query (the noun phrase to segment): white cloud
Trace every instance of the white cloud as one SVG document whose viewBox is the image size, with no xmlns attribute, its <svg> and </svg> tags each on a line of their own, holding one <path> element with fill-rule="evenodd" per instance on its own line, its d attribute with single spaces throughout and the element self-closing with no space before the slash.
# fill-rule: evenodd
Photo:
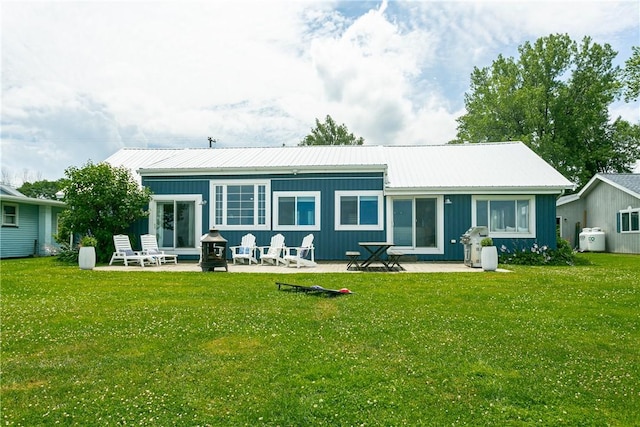
<svg viewBox="0 0 640 427">
<path fill-rule="evenodd" d="M 43 173 L 47 179 L 58 179 L 67 166 L 102 160 L 122 146 L 150 146 L 155 147 L 206 146 L 208 135 L 219 140 L 218 145 L 294 145 L 312 129 L 316 117 L 322 120 L 328 114 L 371 144 L 421 144 L 444 143 L 455 137 L 456 119 L 463 111 L 463 98 L 473 66 L 488 66 L 498 54 L 515 55 L 518 44 L 554 32 L 567 32 L 576 39 L 588 33 L 598 42 L 611 42 L 616 50 L 629 52 L 629 35 L 637 37 L 639 5 L 635 2 L 400 2 L 358 3 L 255 1 L 200 2 L 156 1 L 3 2 L 2 19 L 2 166 L 19 174 L 24 168 Z M 629 115 L 628 106 L 620 104 L 613 109 Z"/>
</svg>

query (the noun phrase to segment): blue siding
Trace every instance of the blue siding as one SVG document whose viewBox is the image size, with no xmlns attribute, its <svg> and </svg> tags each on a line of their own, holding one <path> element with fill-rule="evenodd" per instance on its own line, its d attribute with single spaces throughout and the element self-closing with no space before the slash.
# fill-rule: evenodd
<svg viewBox="0 0 640 427">
<path fill-rule="evenodd" d="M 445 235 L 444 244 L 444 255 L 438 256 L 425 257 L 424 259 L 435 260 L 464 260 L 464 249 L 460 242 L 460 238 L 471 226 L 471 195 L 445 195 L 444 199 L 451 199 L 451 204 L 444 204 L 444 231 Z M 455 243 L 450 242 L 455 239 Z"/>
<path fill-rule="evenodd" d="M 38 240 L 39 212 L 39 208 L 37 205 L 23 204 L 18 204 L 18 227 L 2 227 L 0 237 L 0 258 L 25 257 L 34 255 L 35 242 Z"/>
<path fill-rule="evenodd" d="M 520 249 L 529 249 L 536 243 L 540 246 L 547 246 L 553 249 L 557 248 L 556 227 L 556 195 L 536 195 L 536 238 L 526 239 L 494 239 L 494 244 L 499 247 L 505 245 L 509 250 Z"/>
<path fill-rule="evenodd" d="M 386 240 L 386 231 L 335 231 L 335 191 L 380 190 L 384 190 L 384 176 L 380 173 L 316 173 L 318 174 L 282 175 L 270 175 L 216 176 L 144 178 L 143 184 L 147 186 L 156 194 L 201 194 L 204 200 L 210 201 L 210 180 L 271 180 L 271 192 L 302 191 L 316 191 L 321 193 L 321 231 L 313 231 L 316 259 L 321 260 L 344 260 L 345 251 L 359 249 L 358 241 L 379 241 Z M 418 260 L 437 261 L 463 261 L 463 246 L 459 243 L 460 237 L 471 225 L 472 195 L 444 195 L 444 199 L 449 199 L 452 203 L 444 205 L 444 254 L 418 255 Z M 537 195 L 536 200 L 536 239 L 519 239 L 516 245 L 531 246 L 534 242 L 552 247 L 556 246 L 555 217 L 555 195 Z M 243 235 L 249 232 L 255 234 L 258 246 L 267 246 L 272 235 L 278 232 L 273 230 L 222 230 L 221 234 L 228 240 L 230 246 L 239 244 Z M 282 231 L 287 246 L 298 246 L 309 231 Z M 210 229 L 209 207 L 202 207 L 202 235 Z M 140 221 L 132 227 L 132 232 L 135 236 L 148 232 L 148 221 Z M 495 244 L 513 247 L 515 243 L 513 239 L 496 239 Z M 272 211 L 274 201 L 271 195 Z M 387 220 L 385 211 L 384 225 Z"/>
</svg>

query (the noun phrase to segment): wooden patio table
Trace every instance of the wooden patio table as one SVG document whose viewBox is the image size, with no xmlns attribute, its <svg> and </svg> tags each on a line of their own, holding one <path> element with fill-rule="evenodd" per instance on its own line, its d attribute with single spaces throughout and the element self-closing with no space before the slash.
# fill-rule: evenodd
<svg viewBox="0 0 640 427">
<path fill-rule="evenodd" d="M 387 271 L 392 271 L 387 261 L 380 256 L 385 253 L 387 249 L 395 245 L 391 242 L 359 242 L 359 245 L 365 249 L 370 255 L 361 265 L 361 269 L 367 269 L 373 263 L 378 262 L 382 264 Z"/>
</svg>

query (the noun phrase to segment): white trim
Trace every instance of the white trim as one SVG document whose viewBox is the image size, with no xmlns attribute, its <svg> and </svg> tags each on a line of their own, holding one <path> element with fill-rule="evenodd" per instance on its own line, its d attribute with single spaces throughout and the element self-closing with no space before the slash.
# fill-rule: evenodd
<svg viewBox="0 0 640 427">
<path fill-rule="evenodd" d="M 153 194 L 149 204 L 149 212 L 148 223 L 149 234 L 156 235 L 157 228 L 156 224 L 157 202 L 177 202 L 192 201 L 195 203 L 194 222 L 194 247 L 169 248 L 174 253 L 181 255 L 199 255 L 200 251 L 200 240 L 202 228 L 202 194 Z"/>
<path fill-rule="evenodd" d="M 269 222 L 271 215 L 271 181 L 266 179 L 256 180 L 249 179 L 245 180 L 210 180 L 209 190 L 210 198 L 208 202 L 210 221 L 211 226 L 215 227 L 221 230 L 245 230 L 249 231 L 262 230 L 269 230 L 270 226 Z M 228 186 L 253 186 L 255 198 L 254 205 L 254 224 L 249 224 L 231 225 L 227 223 L 228 202 L 227 193 Z M 259 208 L 257 200 L 258 190 L 259 186 L 265 186 L 265 207 L 264 224 L 259 224 Z M 216 187 L 220 185 L 223 189 L 222 208 L 223 214 L 222 223 L 216 223 Z"/>
<path fill-rule="evenodd" d="M 273 220 L 272 229 L 278 231 L 321 231 L 321 191 L 286 191 L 284 192 L 273 192 Z M 278 225 L 279 217 L 278 199 L 282 197 L 295 197 L 296 199 L 299 197 L 314 197 L 315 202 L 314 217 L 314 225 Z"/>
<path fill-rule="evenodd" d="M 393 197 L 387 197 L 387 203 L 386 208 L 388 213 L 387 218 L 387 240 L 393 241 L 393 200 L 412 199 L 412 207 L 415 211 L 415 200 L 422 198 L 436 198 L 436 227 L 436 247 L 393 246 L 399 249 L 405 254 L 410 255 L 443 255 L 445 250 L 444 237 L 444 195 L 418 194 L 412 195 Z M 414 219 L 414 226 L 412 230 L 412 239 L 415 239 L 415 217 Z M 413 211 L 412 215 L 416 214 Z"/>
<path fill-rule="evenodd" d="M 19 227 L 19 204 L 17 203 L 12 203 L 2 202 L 2 209 L 1 207 L 2 213 L 1 226 L 4 227 Z M 9 207 L 8 206 L 14 207 L 15 209 L 15 214 L 12 215 L 14 219 L 15 222 L 11 223 L 7 222 L 5 222 L 7 215 L 5 215 L 5 207 Z"/>
<path fill-rule="evenodd" d="M 354 190 L 356 191 L 335 191 L 334 196 L 334 205 L 335 209 L 334 218 L 334 227 L 336 231 L 379 231 L 384 229 L 384 209 L 383 192 L 378 190 L 364 191 Z M 358 222 L 360 221 L 359 208 L 360 196 L 373 196 L 377 197 L 378 208 L 377 217 L 377 224 L 367 224 L 363 225 L 357 224 L 349 224 L 345 225 L 341 224 L 341 198 L 345 196 L 358 197 Z"/>
<path fill-rule="evenodd" d="M 640 229 L 636 230 L 631 230 L 631 213 L 637 213 L 640 217 L 640 208 L 633 208 L 629 207 L 618 211 L 620 225 L 620 229 L 619 234 L 636 234 L 640 233 Z M 624 231 L 623 228 L 623 221 L 622 214 L 629 214 L 628 225 L 630 230 Z"/>
<path fill-rule="evenodd" d="M 472 220 L 472 226 L 477 226 L 477 201 L 481 200 L 490 201 L 506 201 L 529 200 L 529 224 L 528 231 L 524 232 L 512 231 L 492 231 L 491 229 L 490 218 L 487 218 L 488 222 L 487 226 L 489 230 L 489 236 L 493 238 L 536 238 L 536 195 L 488 195 L 482 194 L 484 195 L 476 195 L 472 196 L 472 204 L 471 208 Z"/>
</svg>

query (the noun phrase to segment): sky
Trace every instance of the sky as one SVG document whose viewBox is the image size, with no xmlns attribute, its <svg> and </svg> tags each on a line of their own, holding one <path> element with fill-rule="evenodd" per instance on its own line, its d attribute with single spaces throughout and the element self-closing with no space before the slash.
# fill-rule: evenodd
<svg viewBox="0 0 640 427">
<path fill-rule="evenodd" d="M 0 4 L 1 28 L 1 159 L 3 180 L 18 185 L 25 181 L 62 179 L 66 167 L 100 162 L 124 147 L 149 148 L 209 147 L 208 137 L 216 139 L 215 147 L 294 146 L 328 115 L 371 145 L 445 144 L 456 136 L 456 119 L 464 114 L 464 101 L 473 68 L 489 66 L 500 54 L 517 58 L 517 47 L 554 33 L 567 33 L 576 42 L 589 35 L 596 43 L 609 43 L 618 53 L 617 64 L 622 66 L 640 40 L 640 3 L 636 1 L 301 1 L 297 0 L 209 1 L 55 1 L 5 0 Z M 611 106 L 611 118 L 620 116 L 633 123 L 640 121 L 639 103 L 626 104 L 620 100 Z"/>
</svg>

